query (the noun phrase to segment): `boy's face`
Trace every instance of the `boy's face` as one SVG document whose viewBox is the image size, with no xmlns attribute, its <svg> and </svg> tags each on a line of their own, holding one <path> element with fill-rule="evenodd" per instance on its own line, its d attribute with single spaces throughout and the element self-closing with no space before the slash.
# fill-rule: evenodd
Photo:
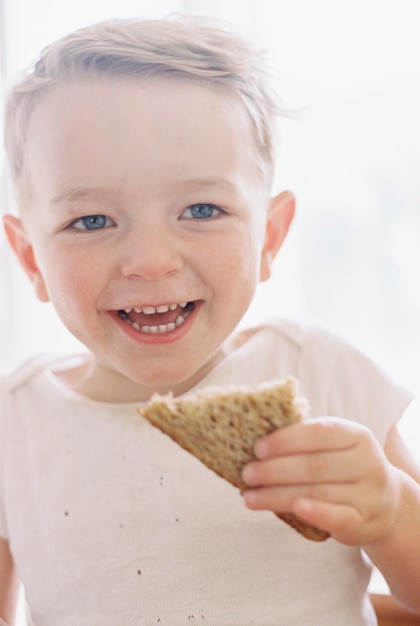
<svg viewBox="0 0 420 626">
<path fill-rule="evenodd" d="M 250 126 L 241 105 L 222 91 L 186 81 L 163 79 L 97 79 L 60 86 L 47 96 L 34 113 L 30 123 L 26 166 L 31 193 L 23 216 L 24 230 L 6 224 L 11 242 L 35 285 L 39 299 L 52 301 L 64 324 L 94 355 L 91 369 L 75 388 L 97 399 L 123 401 L 148 399 L 153 390 L 183 392 L 197 382 L 220 359 L 220 347 L 247 310 L 259 280 L 268 278 L 270 262 L 285 235 L 292 213 L 290 197 L 282 202 L 290 207 L 272 210 L 274 217 L 266 220 L 270 202 L 257 165 Z"/>
</svg>

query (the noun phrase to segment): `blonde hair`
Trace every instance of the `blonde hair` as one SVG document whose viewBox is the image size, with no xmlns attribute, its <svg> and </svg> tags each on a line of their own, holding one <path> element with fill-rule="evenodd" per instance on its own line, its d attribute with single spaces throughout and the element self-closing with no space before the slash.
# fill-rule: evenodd
<svg viewBox="0 0 420 626">
<path fill-rule="evenodd" d="M 232 31 L 226 24 L 205 18 L 175 16 L 159 20 L 133 19 L 110 20 L 79 29 L 46 47 L 36 62 L 10 92 L 6 105 L 5 122 L 5 144 L 12 178 L 17 190 L 23 192 L 25 177 L 25 146 L 28 125 L 33 112 L 45 95 L 60 83 L 93 75 L 128 77 L 136 76 L 147 77 L 161 75 L 186 78 L 221 85 L 240 98 L 249 116 L 258 156 L 262 159 L 271 179 L 274 163 L 275 143 L 274 118 L 281 110 L 269 88 L 262 52 L 256 49 L 245 39 Z"/>
</svg>

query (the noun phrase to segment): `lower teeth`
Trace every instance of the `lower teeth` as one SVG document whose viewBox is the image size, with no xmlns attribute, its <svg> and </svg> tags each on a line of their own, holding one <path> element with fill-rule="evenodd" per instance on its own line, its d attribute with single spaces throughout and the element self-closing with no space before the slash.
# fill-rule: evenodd
<svg viewBox="0 0 420 626">
<path fill-rule="evenodd" d="M 136 330 L 145 334 L 165 334 L 174 330 L 178 327 L 182 325 L 189 315 L 191 311 L 184 311 L 184 315 L 179 315 L 175 321 L 167 324 L 163 324 L 158 326 L 151 326 L 147 325 L 141 326 L 136 322 L 132 322 L 128 317 L 121 316 L 121 320 L 122 319 Z"/>
</svg>

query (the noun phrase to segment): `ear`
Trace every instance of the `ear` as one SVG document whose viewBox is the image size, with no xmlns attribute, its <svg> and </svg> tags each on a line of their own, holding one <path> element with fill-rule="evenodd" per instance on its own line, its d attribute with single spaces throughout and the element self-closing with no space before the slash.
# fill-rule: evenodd
<svg viewBox="0 0 420 626">
<path fill-rule="evenodd" d="M 21 265 L 34 286 L 36 294 L 39 300 L 43 302 L 49 301 L 49 295 L 41 272 L 37 264 L 32 244 L 28 234 L 23 225 L 21 220 L 11 215 L 5 215 L 3 218 L 3 223 L 7 238 Z"/>
<path fill-rule="evenodd" d="M 270 277 L 272 264 L 285 239 L 294 216 L 295 212 L 295 197 L 291 192 L 285 191 L 276 196 L 272 199 L 268 213 L 267 219 L 265 241 L 262 252 L 261 260 L 260 281 L 266 281 Z"/>
</svg>

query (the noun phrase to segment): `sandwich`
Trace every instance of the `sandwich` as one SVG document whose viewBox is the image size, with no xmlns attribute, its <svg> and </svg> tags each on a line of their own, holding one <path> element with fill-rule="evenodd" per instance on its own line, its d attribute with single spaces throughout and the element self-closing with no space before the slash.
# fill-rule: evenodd
<svg viewBox="0 0 420 626">
<path fill-rule="evenodd" d="M 289 376 L 282 380 L 275 380 L 254 385 L 237 385 L 205 387 L 187 395 L 175 398 L 171 393 L 164 395 L 154 394 L 146 406 L 138 409 L 139 413 L 154 426 L 170 437 L 179 445 L 192 454 L 217 474 L 242 491 L 248 488 L 240 476 L 244 465 L 255 458 L 253 450 L 257 440 L 275 430 L 297 422 L 307 416 L 309 409 L 306 399 L 298 395 L 298 384 L 295 378 Z M 312 526 L 289 512 L 283 512 L 276 515 L 305 537 L 314 541 L 324 541 L 330 534 Z"/>
</svg>

